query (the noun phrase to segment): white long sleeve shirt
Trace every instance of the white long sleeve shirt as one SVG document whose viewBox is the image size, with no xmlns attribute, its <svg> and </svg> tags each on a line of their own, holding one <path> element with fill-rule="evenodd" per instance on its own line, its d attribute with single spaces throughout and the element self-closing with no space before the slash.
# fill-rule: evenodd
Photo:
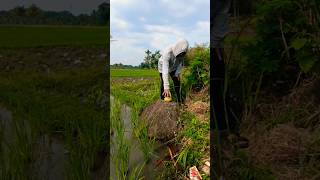
<svg viewBox="0 0 320 180">
<path fill-rule="evenodd" d="M 174 71 L 175 71 L 175 76 L 179 75 L 183 67 L 183 59 L 179 58 L 176 58 L 180 53 L 187 52 L 188 48 L 188 44 L 187 40 L 183 39 L 179 39 L 175 44 L 168 47 L 164 49 L 160 52 L 161 56 L 158 63 L 158 69 L 161 74 L 162 72 L 162 76 L 164 89 L 169 89 L 169 74 Z"/>
</svg>

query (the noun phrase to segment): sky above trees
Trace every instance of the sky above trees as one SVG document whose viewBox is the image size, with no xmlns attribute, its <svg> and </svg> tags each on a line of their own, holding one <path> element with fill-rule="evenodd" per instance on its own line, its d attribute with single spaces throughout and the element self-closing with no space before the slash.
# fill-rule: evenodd
<svg viewBox="0 0 320 180">
<path fill-rule="evenodd" d="M 153 52 L 161 49 L 174 42 L 180 37 L 186 38 L 192 46 L 203 43 L 209 43 L 210 39 L 210 0 L 176 0 L 172 1 L 168 0 L 158 0 L 154 1 L 146 0 L 111 0 L 110 4 L 111 8 L 110 16 L 111 32 L 112 37 L 115 41 L 111 42 L 110 60 L 111 64 L 118 63 L 134 65 L 138 65 L 144 60 L 145 52 L 148 48 Z"/>
</svg>

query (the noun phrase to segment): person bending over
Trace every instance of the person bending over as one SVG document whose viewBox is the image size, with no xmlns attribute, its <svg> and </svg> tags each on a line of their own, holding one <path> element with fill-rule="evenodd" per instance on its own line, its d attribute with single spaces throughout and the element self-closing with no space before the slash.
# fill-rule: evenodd
<svg viewBox="0 0 320 180">
<path fill-rule="evenodd" d="M 174 45 L 171 45 L 164 49 L 160 52 L 161 56 L 158 63 L 158 70 L 160 74 L 161 85 L 160 88 L 160 97 L 162 100 L 166 97 L 171 97 L 171 95 L 169 83 L 169 74 L 174 84 L 174 88 L 177 96 L 177 102 L 182 103 L 181 91 L 180 84 L 180 74 L 184 64 L 185 55 L 186 55 L 188 48 L 189 45 L 187 40 L 183 39 L 179 39 Z"/>
</svg>

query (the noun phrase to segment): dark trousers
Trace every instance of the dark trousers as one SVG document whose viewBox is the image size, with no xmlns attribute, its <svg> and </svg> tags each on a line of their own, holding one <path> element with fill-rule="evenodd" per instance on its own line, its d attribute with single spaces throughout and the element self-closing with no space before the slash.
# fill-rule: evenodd
<svg viewBox="0 0 320 180">
<path fill-rule="evenodd" d="M 180 83 L 179 79 L 175 76 L 175 71 L 171 72 L 170 73 L 171 79 L 173 80 L 174 86 L 175 91 L 177 96 L 177 100 L 180 104 L 182 101 L 182 99 L 180 89 Z M 161 82 L 160 89 L 160 97 L 163 101 L 164 97 L 163 95 L 162 95 L 164 91 L 163 81 L 162 74 L 161 72 L 160 74 L 160 78 Z"/>
<path fill-rule="evenodd" d="M 210 72 L 211 76 L 210 84 L 212 93 L 211 101 L 210 101 L 212 109 L 210 112 L 212 117 L 214 121 L 211 124 L 211 129 L 224 130 L 228 130 L 233 133 L 237 134 L 239 129 L 239 122 L 231 111 L 233 108 L 230 103 L 231 101 L 228 90 L 225 90 L 224 86 L 225 82 L 225 65 L 223 53 L 223 48 L 212 48 L 212 52 L 213 58 L 212 68 Z"/>
<path fill-rule="evenodd" d="M 212 50 L 213 58 L 212 68 L 210 72 L 211 74 L 211 80 L 210 84 L 213 97 L 211 97 L 211 102 L 210 100 L 212 110 L 210 112 L 213 119 L 213 123 L 210 123 L 211 127 L 211 129 L 226 130 L 228 129 L 228 123 L 226 118 L 225 101 L 224 94 L 225 72 L 225 65 L 224 60 L 222 57 L 222 50 L 213 48 Z M 221 51 L 218 54 L 217 51 Z"/>
</svg>

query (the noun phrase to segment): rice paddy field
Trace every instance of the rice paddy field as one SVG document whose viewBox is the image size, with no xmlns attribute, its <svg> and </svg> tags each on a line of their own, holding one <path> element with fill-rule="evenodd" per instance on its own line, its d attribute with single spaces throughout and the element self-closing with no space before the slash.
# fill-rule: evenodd
<svg viewBox="0 0 320 180">
<path fill-rule="evenodd" d="M 108 28 L 102 27 L 30 26 L 0 26 L 2 37 L 0 41 L 0 140 L 0 178 L 5 179 L 106 179 L 108 172 L 108 159 L 107 155 L 108 149 L 108 109 L 109 101 L 107 87 L 108 78 L 107 64 L 109 44 L 108 39 Z"/>
<path fill-rule="evenodd" d="M 111 77 L 157 77 L 159 76 L 159 72 L 157 70 L 141 69 L 111 69 L 110 72 Z"/>
<path fill-rule="evenodd" d="M 109 31 L 108 27 L 81 26 L 39 26 L 41 25 L 33 26 L 16 26 L 0 25 L 0 34 L 2 34 L 0 41 L 0 48 L 22 48 L 39 47 L 62 46 L 74 46 L 79 47 L 97 46 L 101 46 L 105 47 L 107 42 L 105 41 L 109 40 Z"/>
<path fill-rule="evenodd" d="M 111 106 L 111 129 L 112 135 L 111 139 L 118 139 L 117 142 L 128 142 L 123 144 L 121 148 L 119 143 L 115 143 L 111 141 L 111 147 L 115 146 L 123 151 L 112 152 L 111 156 L 121 157 L 117 161 L 112 164 L 117 164 L 115 168 L 123 179 L 132 179 L 133 175 L 142 179 L 182 179 L 189 176 L 189 168 L 193 166 L 200 168 L 203 164 L 205 159 L 209 157 L 209 127 L 208 114 L 201 114 L 207 117 L 207 120 L 202 120 L 185 108 L 181 108 L 181 122 L 184 127 L 178 134 L 176 138 L 168 145 L 152 138 L 149 138 L 147 134 L 147 126 L 141 120 L 140 114 L 145 108 L 154 103 L 159 99 L 160 78 L 158 72 L 154 70 L 128 69 L 111 69 L 111 94 L 115 102 Z M 129 140 L 123 135 L 129 130 L 124 126 L 119 126 L 117 122 L 122 120 L 115 117 L 121 117 L 121 104 L 130 107 L 131 111 L 130 117 L 132 126 L 133 138 L 139 142 L 132 145 Z M 125 167 L 130 167 L 131 161 L 130 157 L 140 153 L 136 152 L 132 154 L 130 149 L 138 149 L 142 152 L 144 158 L 132 169 L 122 168 Z M 210 177 L 202 172 L 202 179 L 209 179 Z M 122 124 L 127 124 L 125 119 Z M 119 162 L 120 159 L 123 161 Z"/>
</svg>

